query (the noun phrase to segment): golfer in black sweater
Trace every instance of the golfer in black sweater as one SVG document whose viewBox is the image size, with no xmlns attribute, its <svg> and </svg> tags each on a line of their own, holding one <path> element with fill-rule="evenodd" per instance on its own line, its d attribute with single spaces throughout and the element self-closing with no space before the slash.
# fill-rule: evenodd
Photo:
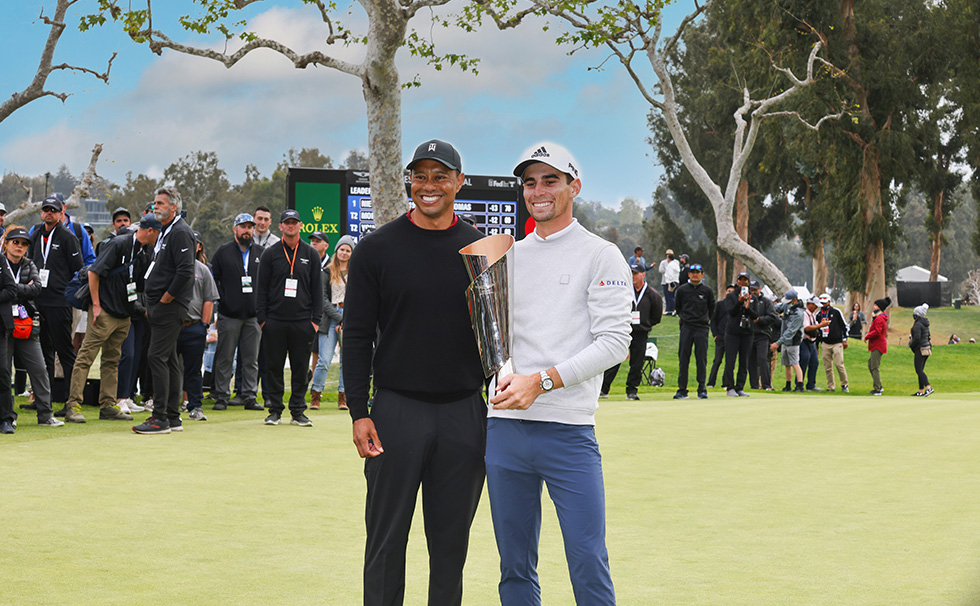
<svg viewBox="0 0 980 606">
<path fill-rule="evenodd" d="M 469 280 L 459 250 L 480 238 L 481 234 L 453 214 L 454 197 L 464 182 L 459 155 L 449 143 L 434 140 L 420 145 L 410 165 L 412 199 L 417 207 L 361 239 L 351 258 L 345 306 L 343 348 L 345 388 L 358 454 L 365 459 L 367 537 L 364 570 L 364 605 L 403 604 L 405 577 L 405 550 L 420 484 L 430 565 L 428 600 L 429 606 L 449 606 L 461 604 L 462 580 L 470 527 L 482 493 L 487 411 L 483 397 L 484 375 L 469 317 L 465 293 Z M 370 415 L 368 409 L 373 342 L 378 344 L 373 358 L 374 394 Z"/>
</svg>

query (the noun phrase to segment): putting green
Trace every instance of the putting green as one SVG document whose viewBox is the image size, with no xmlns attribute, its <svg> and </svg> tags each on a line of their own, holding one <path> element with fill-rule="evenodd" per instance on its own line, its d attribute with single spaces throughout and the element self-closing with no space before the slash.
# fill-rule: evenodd
<svg viewBox="0 0 980 606">
<path fill-rule="evenodd" d="M 980 600 L 980 478 L 974 470 L 980 455 L 980 394 L 936 394 L 928 398 L 761 394 L 734 400 L 713 389 L 709 400 L 671 401 L 672 388 L 641 393 L 642 402 L 627 402 L 618 396 L 602 402 L 597 428 L 604 461 L 608 510 L 607 529 L 612 571 L 620 604 L 736 605 L 841 604 L 969 605 Z M 350 417 L 333 410 L 313 411 L 314 428 L 263 426 L 259 413 L 210 413 L 208 423 L 186 422 L 183 434 L 136 436 L 126 424 L 90 421 L 99 432 L 36 428 L 24 414 L 16 439 L 42 431 L 47 439 L 0 440 L 0 492 L 6 514 L 0 555 L 1 603 L 95 605 L 360 604 L 364 485 L 362 466 L 350 441 Z M 472 531 L 463 604 L 496 604 L 497 561 L 486 494 Z M 574 604 L 553 509 L 546 494 L 539 570 L 545 604 Z M 420 514 L 410 544 L 406 604 L 423 604 L 427 571 Z"/>
</svg>

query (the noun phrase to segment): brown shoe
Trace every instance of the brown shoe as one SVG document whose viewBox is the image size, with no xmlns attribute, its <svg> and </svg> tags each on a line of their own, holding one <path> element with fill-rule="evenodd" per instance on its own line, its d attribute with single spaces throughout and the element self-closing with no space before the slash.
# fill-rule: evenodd
<svg viewBox="0 0 980 606">
<path fill-rule="evenodd" d="M 346 398 L 344 392 L 338 392 L 338 410 L 348 410 L 348 407 L 346 403 Z"/>
<path fill-rule="evenodd" d="M 322 392 L 311 389 L 310 394 L 310 409 L 315 410 L 320 410 L 320 405 Z"/>
<path fill-rule="evenodd" d="M 80 406 L 75 405 L 67 407 L 65 418 L 65 422 L 76 423 L 85 423 L 86 419 L 82 413 Z"/>
</svg>

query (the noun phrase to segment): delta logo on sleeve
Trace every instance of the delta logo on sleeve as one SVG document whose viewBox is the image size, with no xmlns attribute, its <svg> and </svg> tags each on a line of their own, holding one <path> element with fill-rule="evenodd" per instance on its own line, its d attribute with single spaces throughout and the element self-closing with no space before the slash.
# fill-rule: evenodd
<svg viewBox="0 0 980 606">
<path fill-rule="evenodd" d="M 623 286 L 623 287 L 627 286 L 627 281 L 621 280 L 610 280 L 600 280 L 599 285 L 600 287 L 611 286 Z"/>
</svg>

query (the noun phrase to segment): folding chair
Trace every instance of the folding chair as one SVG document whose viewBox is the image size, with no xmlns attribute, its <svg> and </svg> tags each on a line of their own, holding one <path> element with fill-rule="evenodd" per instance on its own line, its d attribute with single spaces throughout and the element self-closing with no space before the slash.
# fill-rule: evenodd
<svg viewBox="0 0 980 606">
<path fill-rule="evenodd" d="M 642 381 L 649 386 L 663 386 L 665 381 L 663 371 L 656 367 L 659 351 L 656 342 L 656 337 L 649 337 L 646 346 L 645 358 L 642 370 Z"/>
</svg>

